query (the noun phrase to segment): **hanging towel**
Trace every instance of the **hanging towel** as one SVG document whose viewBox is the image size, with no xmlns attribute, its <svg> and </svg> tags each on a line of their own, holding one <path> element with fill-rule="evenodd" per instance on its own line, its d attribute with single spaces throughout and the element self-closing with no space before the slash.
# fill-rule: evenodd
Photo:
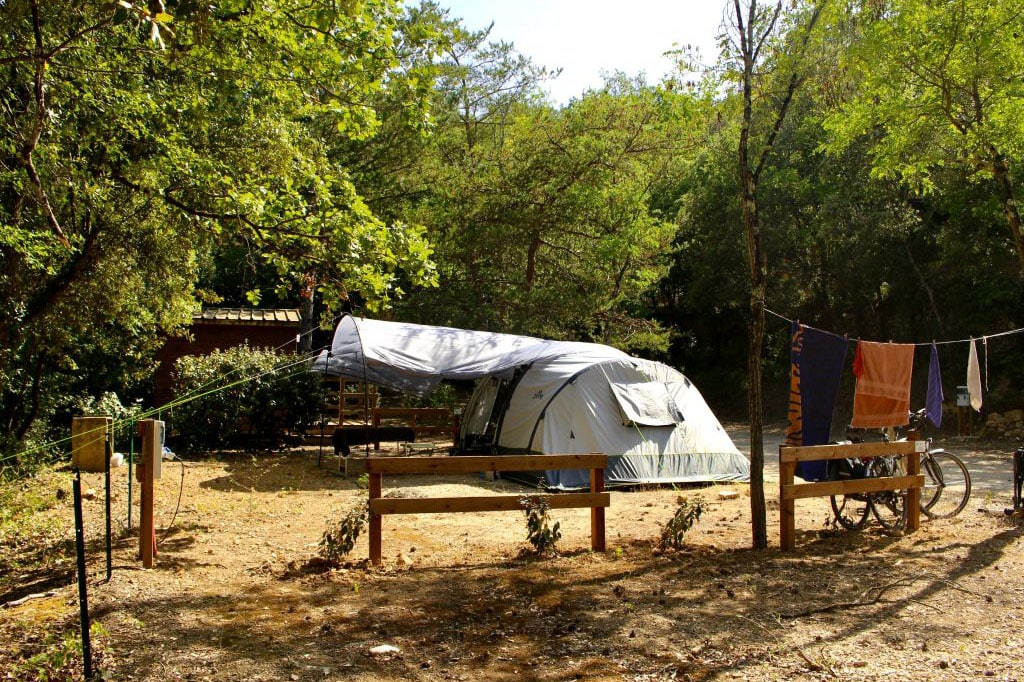
<svg viewBox="0 0 1024 682">
<path fill-rule="evenodd" d="M 791 445 L 814 445 L 827 444 L 830 440 L 830 430 L 835 403 L 849 344 L 846 338 L 793 322 L 791 330 L 791 385 L 787 434 L 787 443 Z M 798 462 L 796 474 L 807 481 L 823 480 L 826 476 L 827 461 Z"/>
<path fill-rule="evenodd" d="M 982 396 L 982 390 L 981 375 L 975 339 L 971 339 L 969 351 L 969 355 L 967 373 L 967 382 L 970 399 L 970 406 L 976 411 L 980 411 L 983 403 Z"/>
<path fill-rule="evenodd" d="M 853 371 L 857 378 L 852 426 L 866 428 L 881 428 L 905 425 L 909 423 L 910 390 L 914 350 L 914 344 L 891 344 L 859 341 L 857 347 Z"/>
<path fill-rule="evenodd" d="M 936 428 L 940 428 L 942 420 L 942 405 L 944 398 L 942 386 L 940 368 L 936 344 L 932 343 L 931 349 L 926 400 L 925 405 L 927 417 Z"/>
</svg>

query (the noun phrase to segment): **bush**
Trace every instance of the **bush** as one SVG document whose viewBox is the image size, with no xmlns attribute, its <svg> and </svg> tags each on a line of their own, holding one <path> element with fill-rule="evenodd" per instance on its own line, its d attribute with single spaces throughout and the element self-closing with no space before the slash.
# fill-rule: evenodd
<svg viewBox="0 0 1024 682">
<path fill-rule="evenodd" d="M 175 401 L 184 401 L 173 409 L 172 425 L 179 445 L 190 450 L 223 447 L 252 441 L 267 446 L 278 446 L 286 432 L 303 433 L 319 420 L 326 399 L 321 376 L 311 373 L 305 363 L 294 364 L 297 356 L 276 353 L 270 350 L 253 348 L 244 345 L 201 356 L 185 356 L 178 359 L 172 374 L 176 393 Z"/>
<path fill-rule="evenodd" d="M 347 511 L 345 515 L 334 525 L 329 527 L 323 534 L 318 546 L 319 548 L 318 554 L 324 560 L 335 564 L 340 563 L 343 557 L 351 552 L 368 521 L 369 517 L 368 502 L 365 498 Z"/>
<path fill-rule="evenodd" d="M 439 385 L 430 395 L 421 397 L 409 394 L 403 394 L 402 401 L 402 406 L 412 408 L 454 408 L 457 402 L 457 393 L 454 385 L 444 382 Z"/>
<path fill-rule="evenodd" d="M 536 554 L 541 556 L 555 553 L 555 545 L 561 539 L 560 522 L 555 522 L 553 526 L 549 523 L 550 504 L 546 496 L 525 496 L 519 501 L 527 516 L 527 539 L 533 547 Z"/>
<path fill-rule="evenodd" d="M 76 398 L 73 402 L 73 408 L 76 413 L 82 416 L 108 416 L 113 418 L 115 432 L 115 438 L 128 438 L 131 434 L 131 422 L 138 417 L 141 411 L 140 407 L 136 405 L 123 406 L 117 392 L 104 392 L 98 399 L 91 396 L 83 396 Z"/>
<path fill-rule="evenodd" d="M 684 536 L 699 520 L 705 508 L 705 501 L 701 496 L 692 501 L 686 498 L 680 497 L 677 500 L 677 508 L 673 516 L 663 527 L 659 544 L 662 549 L 682 549 L 684 545 Z"/>
</svg>

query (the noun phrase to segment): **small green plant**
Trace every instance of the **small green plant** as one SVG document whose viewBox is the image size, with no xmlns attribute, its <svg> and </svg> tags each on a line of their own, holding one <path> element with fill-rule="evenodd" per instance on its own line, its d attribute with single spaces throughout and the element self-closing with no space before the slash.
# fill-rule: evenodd
<svg viewBox="0 0 1024 682">
<path fill-rule="evenodd" d="M 333 563 L 340 563 L 341 559 L 352 551 L 359 536 L 364 529 L 369 518 L 368 500 L 362 499 L 359 503 L 349 509 L 337 524 L 328 527 L 320 540 L 318 552 L 319 556 L 326 561 Z"/>
<path fill-rule="evenodd" d="M 556 542 L 561 539 L 560 522 L 550 524 L 548 515 L 550 504 L 545 496 L 528 496 L 521 498 L 520 503 L 527 515 L 527 539 L 533 547 L 537 555 L 554 554 Z"/>
<path fill-rule="evenodd" d="M 677 497 L 677 508 L 671 519 L 665 525 L 662 530 L 659 544 L 662 549 L 681 549 L 684 545 L 685 534 L 697 523 L 706 507 L 706 503 L 704 499 L 698 496 L 692 500 L 682 497 Z"/>
</svg>

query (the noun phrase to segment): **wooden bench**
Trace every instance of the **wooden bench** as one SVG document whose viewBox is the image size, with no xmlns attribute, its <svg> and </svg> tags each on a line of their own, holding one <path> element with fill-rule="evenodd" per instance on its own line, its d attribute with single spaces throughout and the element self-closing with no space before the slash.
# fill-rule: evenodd
<svg viewBox="0 0 1024 682">
<path fill-rule="evenodd" d="M 412 429 L 417 436 L 423 435 L 446 434 L 451 436 L 454 443 L 457 439 L 460 427 L 459 417 L 449 408 L 382 408 L 378 407 L 370 409 L 372 426 L 381 427 L 383 420 L 400 421 L 400 425 Z"/>
<path fill-rule="evenodd" d="M 887 443 L 882 442 L 834 445 L 804 446 L 780 446 L 780 542 L 782 550 L 792 550 L 795 545 L 795 500 L 812 497 L 821 497 L 889 491 L 907 490 L 907 529 L 912 532 L 920 527 L 920 493 L 925 481 L 920 472 L 920 453 L 925 451 L 926 441 L 900 441 Z M 795 484 L 794 480 L 797 461 L 870 458 L 893 455 L 905 457 L 905 476 L 877 477 Z"/>
<path fill-rule="evenodd" d="M 378 566 L 381 562 L 382 516 L 392 514 L 449 513 L 496 511 L 523 511 L 522 498 L 544 498 L 553 509 L 576 508 L 591 508 L 591 544 L 593 550 L 603 552 L 605 548 L 605 508 L 610 506 L 610 495 L 604 491 L 604 470 L 607 465 L 607 456 L 602 454 L 583 455 L 462 456 L 444 457 L 367 458 L 366 465 L 369 478 L 369 551 L 371 563 Z M 508 495 L 447 498 L 384 498 L 382 492 L 382 475 L 415 474 L 467 474 L 485 472 L 559 470 L 564 469 L 590 469 L 590 492 L 549 495 Z"/>
<path fill-rule="evenodd" d="M 413 430 L 407 427 L 391 426 L 356 426 L 351 425 L 336 428 L 333 435 L 333 443 L 335 455 L 350 456 L 351 446 L 372 444 L 375 450 L 379 450 L 381 442 L 410 442 L 415 440 L 415 434 Z"/>
</svg>

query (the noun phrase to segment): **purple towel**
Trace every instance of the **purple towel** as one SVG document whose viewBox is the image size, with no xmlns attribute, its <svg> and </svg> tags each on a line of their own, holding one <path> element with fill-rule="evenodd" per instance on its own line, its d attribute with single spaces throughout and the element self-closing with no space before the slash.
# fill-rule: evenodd
<svg viewBox="0 0 1024 682">
<path fill-rule="evenodd" d="M 940 428 L 942 420 L 942 405 L 944 398 L 942 386 L 940 368 L 936 345 L 933 343 L 931 347 L 931 353 L 928 378 L 928 383 L 925 406 L 927 411 L 927 417 L 936 428 Z"/>
</svg>

